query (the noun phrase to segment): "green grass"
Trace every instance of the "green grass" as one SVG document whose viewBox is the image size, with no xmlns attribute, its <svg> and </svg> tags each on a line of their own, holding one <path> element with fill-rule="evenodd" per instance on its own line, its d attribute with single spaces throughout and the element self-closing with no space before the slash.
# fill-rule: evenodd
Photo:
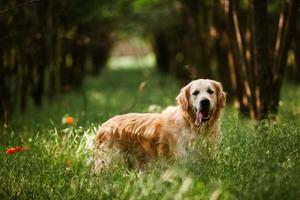
<svg viewBox="0 0 300 200">
<path fill-rule="evenodd" d="M 124 112 L 147 112 L 150 105 L 155 105 L 158 109 L 175 103 L 175 97 L 178 93 L 179 87 L 171 77 L 159 75 L 150 68 L 115 68 L 103 72 L 99 78 L 88 78 L 83 88 L 79 91 L 55 98 L 52 102 L 48 102 L 41 110 L 31 107 L 26 114 L 17 114 L 11 120 L 7 129 L 2 128 L 0 142 L 0 199 L 211 199 L 298 199 L 300 195 L 300 88 L 294 85 L 285 84 L 280 110 L 277 121 L 265 121 L 258 123 L 241 118 L 231 105 L 228 105 L 222 119 L 222 130 L 224 134 L 224 139 L 218 151 L 210 152 L 206 147 L 206 143 L 200 139 L 195 147 L 190 149 L 187 156 L 172 163 L 166 163 L 162 160 L 151 162 L 144 171 L 128 170 L 124 165 L 116 164 L 102 173 L 101 176 L 94 176 L 92 172 L 91 160 L 92 154 L 91 148 L 97 126 L 112 116 Z M 7 147 L 14 146 L 27 146 L 31 149 L 11 155 L 5 153 Z M 66 114 L 75 117 L 75 124 L 70 126 L 62 124 L 61 120 Z"/>
</svg>

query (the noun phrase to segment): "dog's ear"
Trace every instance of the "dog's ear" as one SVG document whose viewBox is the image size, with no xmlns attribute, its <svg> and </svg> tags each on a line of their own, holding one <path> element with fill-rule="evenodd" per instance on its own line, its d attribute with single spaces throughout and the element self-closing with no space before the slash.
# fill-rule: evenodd
<svg viewBox="0 0 300 200">
<path fill-rule="evenodd" d="M 220 108 L 224 108 L 225 107 L 226 99 L 226 94 L 223 90 L 223 87 L 221 83 L 216 81 L 212 81 L 214 86 L 216 89 L 217 98 L 218 104 Z"/>
<path fill-rule="evenodd" d="M 183 111 L 187 111 L 189 107 L 189 98 L 190 84 L 187 85 L 181 89 L 179 94 L 176 98 L 176 100 L 177 104 L 181 107 Z"/>
</svg>

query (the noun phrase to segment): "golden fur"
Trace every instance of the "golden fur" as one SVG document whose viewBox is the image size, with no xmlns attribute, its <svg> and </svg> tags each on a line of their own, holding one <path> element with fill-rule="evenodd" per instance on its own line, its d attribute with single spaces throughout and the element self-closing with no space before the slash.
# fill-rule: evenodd
<svg viewBox="0 0 300 200">
<path fill-rule="evenodd" d="M 177 106 L 170 106 L 160 113 L 133 113 L 115 116 L 102 124 L 96 136 L 95 153 L 95 163 L 94 168 L 96 173 L 100 171 L 102 167 L 113 159 L 113 155 L 124 152 L 127 158 L 134 156 L 139 162 L 139 164 L 143 164 L 150 159 L 157 156 L 164 156 L 171 157 L 179 155 L 184 152 L 188 142 L 196 135 L 201 134 L 211 139 L 217 140 L 220 138 L 219 121 L 220 112 L 225 105 L 225 96 L 221 84 L 215 81 L 206 79 L 197 79 L 181 89 L 180 94 L 176 97 Z M 199 105 L 202 99 L 208 99 L 211 103 L 211 114 L 209 119 L 199 125 L 195 125 L 196 115 L 195 110 L 200 109 Z M 208 88 L 213 91 L 213 95 L 208 93 Z M 192 94 L 193 90 L 196 90 L 200 93 L 196 95 L 197 91 Z"/>
</svg>

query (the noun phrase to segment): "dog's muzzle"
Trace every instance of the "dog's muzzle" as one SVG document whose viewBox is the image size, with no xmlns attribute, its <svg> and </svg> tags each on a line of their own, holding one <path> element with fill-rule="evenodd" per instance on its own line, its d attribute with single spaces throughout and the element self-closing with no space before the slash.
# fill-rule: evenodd
<svg viewBox="0 0 300 200">
<path fill-rule="evenodd" d="M 209 99 L 204 99 L 200 101 L 199 106 L 200 107 L 196 108 L 196 116 L 195 125 L 198 126 L 203 122 L 208 121 L 210 118 L 212 111 L 212 107 Z"/>
</svg>

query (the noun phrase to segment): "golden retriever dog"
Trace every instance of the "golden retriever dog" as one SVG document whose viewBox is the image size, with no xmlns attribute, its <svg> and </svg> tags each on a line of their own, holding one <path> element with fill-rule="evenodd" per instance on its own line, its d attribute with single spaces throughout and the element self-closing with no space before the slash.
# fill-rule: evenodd
<svg viewBox="0 0 300 200">
<path fill-rule="evenodd" d="M 96 136 L 95 151 L 95 157 L 94 170 L 97 173 L 108 163 L 116 158 L 115 155 L 120 155 L 121 151 L 126 158 L 135 158 L 139 164 L 143 164 L 152 158 L 157 156 L 174 157 L 181 155 L 185 152 L 189 142 L 197 135 L 202 135 L 217 143 L 220 138 L 220 127 L 219 122 L 220 114 L 225 105 L 225 95 L 221 83 L 208 79 L 199 79 L 191 82 L 182 88 L 176 99 L 178 105 L 168 107 L 160 113 L 132 113 L 115 116 L 102 124 Z"/>
</svg>

